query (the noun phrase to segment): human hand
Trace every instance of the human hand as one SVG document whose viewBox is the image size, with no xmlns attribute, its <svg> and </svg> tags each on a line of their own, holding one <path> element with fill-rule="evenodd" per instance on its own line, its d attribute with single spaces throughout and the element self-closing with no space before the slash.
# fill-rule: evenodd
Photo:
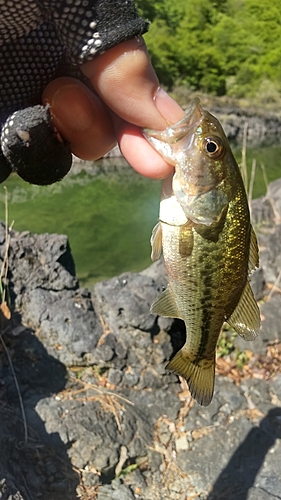
<svg viewBox="0 0 281 500">
<path fill-rule="evenodd" d="M 167 125 L 179 121 L 184 115 L 183 110 L 164 90 L 160 89 L 158 80 L 150 61 L 144 42 L 142 38 L 136 38 L 119 44 L 96 58 L 82 65 L 81 70 L 89 79 L 97 94 L 91 92 L 83 83 L 72 78 L 60 78 L 53 81 L 47 86 L 43 94 L 43 103 L 50 103 L 54 124 L 60 133 L 70 144 L 72 152 L 79 157 L 87 160 L 100 158 L 118 142 L 123 155 L 136 171 L 143 175 L 154 178 L 164 178 L 172 171 L 173 167 L 165 162 L 143 137 L 141 130 L 144 127 L 160 130 L 165 129 Z"/>
</svg>

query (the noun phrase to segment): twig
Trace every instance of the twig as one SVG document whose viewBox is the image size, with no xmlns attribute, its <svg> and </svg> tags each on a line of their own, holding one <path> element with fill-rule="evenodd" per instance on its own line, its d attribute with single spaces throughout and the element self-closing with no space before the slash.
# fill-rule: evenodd
<svg viewBox="0 0 281 500">
<path fill-rule="evenodd" d="M 12 221 L 10 228 L 8 225 L 8 192 L 6 186 L 4 186 L 5 194 L 5 251 L 3 260 L 0 273 L 0 285 L 1 301 L 3 302 L 5 301 L 6 287 L 8 271 L 8 256 L 10 241 L 10 235 L 11 231 L 14 221 Z M 4 287 L 3 285 L 4 282 Z"/>
<path fill-rule="evenodd" d="M 2 265 L 0 274 L 1 298 L 1 307 L 6 301 L 7 282 L 8 268 L 9 270 L 8 255 L 10 242 L 10 238 L 11 230 L 13 225 L 13 221 L 10 228 L 8 225 L 8 192 L 6 186 L 4 186 L 5 194 L 5 252 Z M 29 442 L 28 441 L 28 434 L 26 417 L 22 399 L 18 382 L 11 358 L 3 337 L 5 330 L 0 332 L 0 339 L 6 354 L 13 376 L 20 404 L 22 414 L 24 429 L 24 433 L 25 443 Z"/>
<path fill-rule="evenodd" d="M 14 379 L 14 380 L 18 395 L 22 414 L 23 419 L 24 431 L 25 442 L 27 445 L 28 439 L 28 434 L 26 417 L 23 403 L 18 382 L 12 362 L 10 355 L 4 340 L 2 333 L 0 333 L 0 339 L 4 349 L 11 369 Z"/>
<path fill-rule="evenodd" d="M 97 386 L 88 382 L 81 380 L 74 378 L 76 377 L 70 376 L 70 379 L 75 382 L 78 383 L 82 384 L 84 387 L 84 389 L 76 391 L 71 391 L 73 395 L 74 394 L 80 392 L 82 392 L 88 388 L 88 389 L 92 389 L 103 395 L 106 395 L 114 397 L 123 401 L 129 404 L 130 405 L 134 406 L 134 403 L 128 399 L 122 396 L 117 393 L 115 393 L 104 388 L 100 388 Z"/>
<path fill-rule="evenodd" d="M 265 166 L 262 162 L 260 166 L 262 171 L 264 182 L 266 187 L 266 191 L 267 190 L 269 182 L 268 181 L 267 175 L 266 172 Z"/>
<path fill-rule="evenodd" d="M 249 206 L 251 210 L 251 205 L 253 192 L 253 188 L 255 176 L 256 170 L 256 159 L 253 159 L 252 164 L 250 181 L 249 185 L 248 200 Z"/>
<path fill-rule="evenodd" d="M 281 269 L 275 281 L 267 298 L 267 302 L 268 301 L 270 300 L 272 296 L 276 289 L 276 291 L 278 291 L 278 287 L 279 281 L 281 277 Z"/>
<path fill-rule="evenodd" d="M 241 172 L 245 187 L 246 191 L 247 193 L 248 191 L 248 176 L 247 172 L 246 153 L 247 148 L 246 146 L 247 138 L 248 122 L 245 122 L 244 124 L 243 135 L 242 152 L 241 167 Z"/>
</svg>

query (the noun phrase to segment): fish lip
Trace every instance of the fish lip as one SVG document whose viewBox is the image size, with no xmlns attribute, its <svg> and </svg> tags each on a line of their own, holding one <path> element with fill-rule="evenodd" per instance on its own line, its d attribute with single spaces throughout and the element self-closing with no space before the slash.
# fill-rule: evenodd
<svg viewBox="0 0 281 500">
<path fill-rule="evenodd" d="M 143 134 L 150 143 L 150 138 L 154 138 L 164 142 L 165 141 L 171 144 L 177 142 L 186 135 L 194 128 L 197 128 L 204 119 L 204 111 L 201 106 L 200 99 L 196 96 L 185 111 L 185 116 L 181 120 L 162 131 L 145 128 L 143 130 Z"/>
<path fill-rule="evenodd" d="M 143 135 L 152 146 L 170 163 L 174 165 L 176 164 L 179 156 L 180 155 L 190 149 L 193 143 L 195 132 L 204 119 L 205 113 L 201 106 L 199 98 L 195 98 L 186 110 L 186 115 L 178 122 L 168 127 L 162 131 L 143 128 Z"/>
</svg>

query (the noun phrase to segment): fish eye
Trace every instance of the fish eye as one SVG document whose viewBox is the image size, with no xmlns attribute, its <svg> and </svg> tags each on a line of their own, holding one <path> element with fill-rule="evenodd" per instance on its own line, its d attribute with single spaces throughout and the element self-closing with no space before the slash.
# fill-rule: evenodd
<svg viewBox="0 0 281 500">
<path fill-rule="evenodd" d="M 205 138 L 204 143 L 204 149 L 206 153 L 209 157 L 216 158 L 221 154 L 223 148 L 221 142 L 216 138 Z"/>
</svg>

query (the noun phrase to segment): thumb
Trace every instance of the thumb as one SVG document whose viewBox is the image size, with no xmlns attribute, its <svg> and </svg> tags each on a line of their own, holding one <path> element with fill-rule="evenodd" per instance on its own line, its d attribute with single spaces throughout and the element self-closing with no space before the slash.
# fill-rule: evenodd
<svg viewBox="0 0 281 500">
<path fill-rule="evenodd" d="M 139 127 L 146 127 L 159 130 L 166 128 L 168 123 L 174 123 L 183 117 L 184 113 L 180 106 L 167 95 L 167 104 L 162 97 L 161 101 L 160 110 L 157 101 L 157 95 L 159 87 L 159 81 L 151 64 L 144 40 L 140 37 L 119 44 L 97 58 L 82 65 L 81 68 L 84 73 L 90 80 L 92 84 L 102 99 L 108 106 L 112 110 L 120 117 L 124 120 Z"/>
<path fill-rule="evenodd" d="M 134 169 L 143 175 L 155 178 L 162 178 L 168 175 L 172 169 L 171 165 L 168 165 L 144 138 L 142 134 L 141 128 L 145 127 L 162 131 L 169 124 L 179 121 L 185 114 L 179 105 L 163 90 L 159 88 L 159 82 L 150 61 L 145 44 L 142 38 L 137 38 L 122 43 L 104 53 L 97 58 L 83 65 L 81 69 L 89 79 L 103 101 L 114 113 L 113 117 L 116 135 L 122 152 L 124 156 Z"/>
</svg>

